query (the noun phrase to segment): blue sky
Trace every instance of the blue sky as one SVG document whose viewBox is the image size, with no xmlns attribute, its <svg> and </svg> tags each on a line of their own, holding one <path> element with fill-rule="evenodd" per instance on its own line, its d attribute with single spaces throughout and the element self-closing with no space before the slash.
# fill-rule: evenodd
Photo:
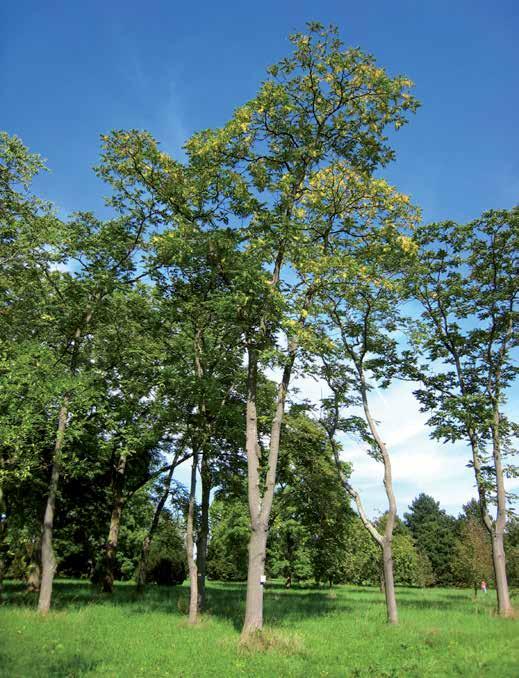
<svg viewBox="0 0 519 678">
<path fill-rule="evenodd" d="M 105 189 L 89 169 L 98 161 L 99 135 L 115 128 L 148 128 L 169 152 L 177 154 L 183 142 L 193 131 L 222 124 L 236 107 L 254 95 L 267 66 L 288 53 L 287 34 L 303 29 L 309 19 L 338 25 L 345 43 L 370 51 L 392 74 L 403 73 L 413 78 L 422 107 L 395 139 L 397 160 L 384 175 L 423 209 L 425 220 L 453 219 L 467 222 L 489 207 L 510 207 L 519 202 L 519 138 L 517 127 L 519 107 L 519 2 L 508 0 L 493 3 L 476 0 L 367 2 L 320 1 L 236 3 L 112 0 L 83 2 L 4 0 L 0 7 L 0 128 L 19 135 L 28 146 L 46 157 L 52 172 L 37 181 L 36 188 L 65 212 L 80 209 L 100 209 Z M 459 467 L 468 484 L 461 492 L 459 478 L 434 478 L 450 509 L 454 511 L 470 497 L 470 475 L 460 458 Z M 391 393 L 386 399 L 389 412 L 402 397 L 415 431 L 421 424 L 411 399 L 400 391 L 391 405 Z M 369 507 L 374 511 L 383 502 L 377 490 L 366 487 Z M 414 448 L 425 450 L 429 442 L 425 433 L 415 433 Z"/>
</svg>

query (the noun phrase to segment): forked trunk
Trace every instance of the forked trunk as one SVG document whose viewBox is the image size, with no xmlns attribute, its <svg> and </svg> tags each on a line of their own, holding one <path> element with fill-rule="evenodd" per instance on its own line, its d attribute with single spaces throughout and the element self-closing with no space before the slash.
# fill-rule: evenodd
<svg viewBox="0 0 519 678">
<path fill-rule="evenodd" d="M 243 640 L 263 627 L 263 579 L 269 519 L 271 511 L 275 486 L 281 431 L 286 397 L 296 353 L 297 343 L 289 342 L 289 359 L 284 369 L 282 379 L 278 389 L 275 415 L 272 422 L 268 459 L 268 465 L 265 482 L 265 490 L 261 493 L 260 462 L 260 450 L 258 440 L 257 411 L 256 406 L 257 372 L 257 354 L 255 349 L 249 349 L 246 420 L 246 442 L 248 477 L 248 499 L 251 524 L 251 532 L 248 550 L 249 555 L 245 619 L 241 634 Z"/>
<path fill-rule="evenodd" d="M 392 549 L 392 543 L 384 541 L 382 548 L 383 554 L 384 589 L 385 594 L 388 620 L 389 623 L 394 624 L 398 623 L 397 605 L 396 601 L 394 579 Z"/>
<path fill-rule="evenodd" d="M 196 624 L 198 620 L 198 593 L 197 566 L 194 554 L 194 527 L 195 513 L 196 479 L 198 454 L 194 451 L 193 456 L 189 502 L 187 515 L 186 538 L 186 551 L 188 566 L 190 583 L 189 624 Z"/>
<path fill-rule="evenodd" d="M 51 604 L 53 585 L 56 567 L 56 561 L 53 546 L 53 530 L 56 500 L 60 471 L 60 459 L 67 422 L 68 410 L 68 399 L 66 396 L 60 409 L 58 419 L 58 427 L 54 449 L 49 489 L 43 522 L 41 548 L 41 579 L 38 606 L 38 611 L 42 614 L 48 614 Z"/>
</svg>

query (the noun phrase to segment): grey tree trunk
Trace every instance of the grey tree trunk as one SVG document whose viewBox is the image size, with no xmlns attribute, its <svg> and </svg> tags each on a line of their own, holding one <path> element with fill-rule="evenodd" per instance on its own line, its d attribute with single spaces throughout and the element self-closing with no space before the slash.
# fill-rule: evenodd
<svg viewBox="0 0 519 678">
<path fill-rule="evenodd" d="M 211 487 L 211 477 L 208 460 L 208 452 L 204 451 L 202 459 L 201 470 L 202 495 L 201 500 L 201 505 L 200 526 L 197 545 L 198 594 L 198 610 L 203 611 L 206 605 L 206 576 L 207 550 L 209 530 L 209 506 Z"/>
<path fill-rule="evenodd" d="M 506 559 L 504 547 L 504 535 L 506 524 L 506 494 L 504 484 L 504 475 L 502 466 L 500 432 L 500 417 L 498 407 L 498 400 L 494 406 L 494 418 L 492 428 L 494 466 L 496 474 L 497 504 L 497 513 L 492 542 L 492 550 L 495 575 L 499 616 L 508 617 L 513 615 L 506 570 Z"/>
<path fill-rule="evenodd" d="M 398 616 L 394 580 L 392 549 L 392 541 L 397 512 L 397 506 L 393 488 L 391 462 L 389 452 L 386 445 L 383 441 L 371 412 L 368 399 L 368 388 L 363 366 L 363 357 L 355 356 L 354 350 L 350 348 L 349 353 L 354 361 L 360 384 L 360 390 L 365 418 L 384 467 L 384 486 L 388 502 L 387 519 L 383 535 L 380 532 L 366 514 L 360 495 L 350 484 L 349 480 L 344 474 L 340 459 L 339 450 L 335 437 L 339 421 L 339 407 L 336 390 L 334 393 L 336 398 L 332 423 L 325 426 L 331 445 L 340 479 L 347 493 L 355 502 L 359 515 L 364 526 L 381 549 L 383 564 L 381 582 L 381 589 L 385 595 L 388 622 L 392 624 L 398 624 Z M 328 383 L 333 391 L 333 383 Z"/>
<path fill-rule="evenodd" d="M 53 546 L 53 528 L 58 484 L 60 473 L 60 459 L 66 427 L 68 414 L 68 398 L 66 395 L 58 416 L 58 428 L 55 442 L 51 472 L 51 476 L 43 523 L 41 547 L 41 580 L 38 607 L 39 614 L 47 614 L 50 608 L 52 596 L 53 584 L 56 567 L 56 561 Z"/>
<path fill-rule="evenodd" d="M 190 583 L 190 591 L 189 614 L 188 620 L 189 624 L 196 624 L 198 620 L 198 587 L 197 566 L 194 554 L 194 529 L 196 498 L 196 479 L 198 458 L 198 454 L 194 449 L 193 454 L 189 500 L 187 516 L 186 537 L 186 551 Z"/>
<path fill-rule="evenodd" d="M 477 436 L 470 427 L 469 432 L 473 461 L 473 465 L 478 493 L 482 521 L 491 538 L 492 555 L 497 597 L 498 614 L 503 617 L 513 616 L 514 612 L 511 602 L 506 570 L 506 557 L 504 547 L 504 534 L 506 523 L 506 494 L 504 484 L 504 475 L 502 465 L 500 443 L 498 402 L 494 406 L 494 418 L 492 426 L 493 458 L 494 463 L 497 501 L 497 514 L 495 523 L 491 518 L 487 504 L 487 491 L 485 479 L 483 475 L 482 465 Z"/>
<path fill-rule="evenodd" d="M 256 529 L 252 529 L 251 535 L 248 548 L 248 568 L 246 610 L 242 636 L 245 637 L 263 628 L 263 589 L 262 578 L 264 571 L 266 552 L 267 530 L 264 526 L 260 526 Z"/>
<path fill-rule="evenodd" d="M 388 621 L 392 624 L 398 624 L 398 619 L 397 606 L 395 593 L 392 550 L 392 545 L 391 541 L 384 541 L 382 549 L 383 555 L 384 587 L 386 602 Z"/>
</svg>

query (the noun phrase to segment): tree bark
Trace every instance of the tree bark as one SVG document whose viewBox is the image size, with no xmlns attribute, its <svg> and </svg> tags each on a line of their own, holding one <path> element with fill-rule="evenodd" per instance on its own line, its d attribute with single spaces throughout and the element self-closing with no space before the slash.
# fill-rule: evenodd
<svg viewBox="0 0 519 678">
<path fill-rule="evenodd" d="M 383 558 L 384 584 L 388 620 L 390 624 L 398 624 L 398 619 L 397 606 L 395 592 L 393 567 L 392 548 L 392 542 L 384 540 L 384 543 L 382 548 Z"/>
<path fill-rule="evenodd" d="M 494 407 L 494 415 L 492 427 L 493 449 L 494 464 L 496 475 L 497 503 L 497 513 L 494 531 L 492 535 L 492 549 L 498 605 L 498 612 L 500 616 L 509 617 L 513 615 L 513 609 L 511 604 L 506 569 L 506 559 L 504 547 L 504 533 L 506 525 L 506 494 L 504 484 L 504 475 L 502 465 L 500 441 L 500 419 L 497 402 Z"/>
<path fill-rule="evenodd" d="M 193 456 L 189 500 L 187 516 L 186 537 L 186 551 L 190 583 L 190 591 L 189 614 L 188 620 L 189 624 L 196 624 L 198 620 L 198 595 L 197 566 L 194 554 L 194 529 L 196 498 L 196 489 L 198 453 L 193 450 Z"/>
<path fill-rule="evenodd" d="M 197 545 L 198 594 L 198 610 L 203 611 L 206 605 L 206 575 L 207 549 L 209 530 L 209 507 L 211 487 L 211 476 L 208 459 L 208 450 L 203 453 L 201 468 L 202 495 L 201 500 L 201 507 L 200 526 Z"/>
<path fill-rule="evenodd" d="M 248 549 L 248 567 L 247 588 L 246 607 L 245 618 L 242 633 L 242 639 L 262 629 L 263 625 L 263 597 L 264 587 L 262 583 L 262 578 L 264 574 L 265 559 L 266 555 L 267 531 L 265 526 L 261 525 L 252 529 Z"/>
<path fill-rule="evenodd" d="M 54 577 L 56 569 L 56 561 L 53 546 L 53 528 L 57 491 L 60 472 L 60 460 L 68 414 L 68 398 L 66 395 L 58 416 L 58 428 L 54 448 L 50 482 L 43 523 L 41 549 L 41 579 L 38 606 L 39 613 L 47 614 L 50 608 L 52 595 Z"/>
<path fill-rule="evenodd" d="M 103 568 L 102 588 L 104 593 L 113 593 L 115 574 L 115 569 L 118 541 L 122 514 L 125 501 L 124 494 L 124 490 L 126 463 L 127 457 L 124 455 L 119 457 L 113 482 L 113 502 L 108 537 L 105 549 Z"/>
<path fill-rule="evenodd" d="M 398 618 L 395 590 L 392 551 L 393 532 L 397 513 L 397 505 L 393 488 L 391 462 L 386 445 L 382 439 L 371 413 L 367 393 L 367 385 L 362 363 L 357 366 L 361 384 L 361 392 L 364 412 L 371 433 L 375 441 L 382 458 L 384 469 L 384 486 L 388 502 L 388 508 L 386 524 L 382 544 L 383 569 L 384 575 L 386 605 L 389 624 L 398 624 Z"/>
</svg>

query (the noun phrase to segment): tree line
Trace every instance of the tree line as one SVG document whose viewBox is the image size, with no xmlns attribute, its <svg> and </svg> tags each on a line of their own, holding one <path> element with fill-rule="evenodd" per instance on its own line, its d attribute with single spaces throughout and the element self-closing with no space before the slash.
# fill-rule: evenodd
<svg viewBox="0 0 519 678">
<path fill-rule="evenodd" d="M 511 503 L 504 480 L 517 474 L 514 458 L 518 426 L 506 413 L 506 397 L 516 377 L 519 210 L 490 210 L 469 224 L 422 222 L 419 209 L 379 175 L 395 155 L 388 133 L 405 125 L 418 107 L 409 78 L 389 75 L 370 54 L 343 46 L 336 29 L 310 24 L 307 32 L 291 36 L 291 53 L 268 71 L 254 98 L 237 108 L 225 126 L 196 133 L 185 143 L 183 160 L 171 157 L 147 131 L 116 130 L 102 136 L 96 175 L 106 183 L 111 217 L 104 220 L 87 211 L 60 218 L 54 207 L 35 195 L 30 182 L 45 164 L 15 136 L 0 135 L 0 432 L 1 574 L 16 565 L 16 546 L 24 543 L 33 572 L 40 570 L 38 611 L 49 612 L 58 555 L 72 572 L 74 558 L 89 563 L 90 575 L 109 593 L 128 553 L 127 570 L 142 588 L 150 577 L 181 579 L 183 558 L 167 562 L 183 540 L 190 585 L 189 621 L 195 624 L 205 602 L 205 581 L 210 568 L 233 570 L 228 551 L 246 556 L 247 592 L 243 637 L 262 629 L 265 568 L 291 582 L 311 575 L 319 581 L 359 580 L 370 568 L 383 583 L 390 623 L 398 622 L 395 582 L 412 560 L 424 583 L 469 581 L 470 548 L 490 555 L 500 615 L 511 616 L 506 552 L 517 548 L 507 524 Z M 465 441 L 479 499 L 464 523 L 456 557 L 466 573 L 454 576 L 453 554 L 438 560 L 427 544 L 435 528 L 424 520 L 414 529 L 412 515 L 439 513 L 435 501 L 420 497 L 404 523 L 398 518 L 390 451 L 372 407 L 372 390 L 388 388 L 397 379 L 411 380 L 434 439 L 444 442 Z M 378 521 L 368 516 L 341 447 L 351 439 L 382 465 L 388 509 Z M 294 376 L 312 376 L 328 386 L 320 403 L 297 403 L 292 396 Z M 174 477 L 179 464 L 191 465 L 190 486 L 181 489 Z"/>
</svg>

